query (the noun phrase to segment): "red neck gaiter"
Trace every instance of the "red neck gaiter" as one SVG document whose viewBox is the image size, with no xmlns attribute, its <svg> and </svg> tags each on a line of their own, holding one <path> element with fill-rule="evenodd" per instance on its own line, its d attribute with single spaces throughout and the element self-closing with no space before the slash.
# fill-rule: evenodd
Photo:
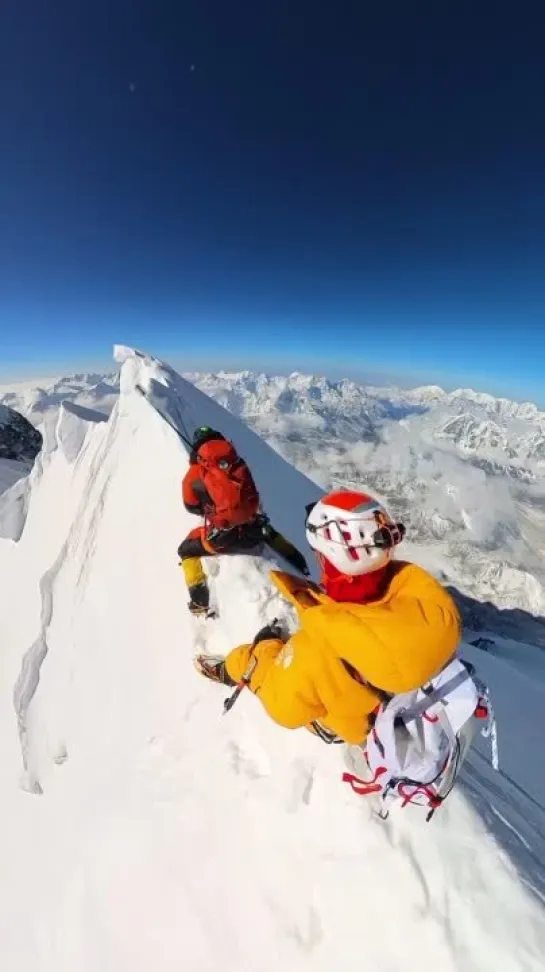
<svg viewBox="0 0 545 972">
<path fill-rule="evenodd" d="M 381 597 L 384 592 L 388 582 L 389 570 L 389 564 L 371 573 L 354 576 L 344 575 L 322 556 L 322 569 L 321 584 L 327 595 L 337 602 L 368 603 Z"/>
</svg>

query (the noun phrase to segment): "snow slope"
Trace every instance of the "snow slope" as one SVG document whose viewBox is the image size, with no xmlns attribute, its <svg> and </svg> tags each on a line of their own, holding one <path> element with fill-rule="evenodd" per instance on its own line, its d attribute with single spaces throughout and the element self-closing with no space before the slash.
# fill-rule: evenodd
<svg viewBox="0 0 545 972">
<path fill-rule="evenodd" d="M 220 715 L 224 691 L 196 676 L 191 659 L 195 651 L 225 652 L 274 616 L 291 617 L 267 578 L 267 564 L 250 557 L 225 558 L 213 564 L 211 584 L 221 612 L 218 622 L 199 623 L 189 616 L 175 552 L 180 539 L 195 523 L 179 502 L 179 483 L 188 459 L 178 439 L 134 388 L 139 384 L 189 431 L 195 423 L 215 424 L 230 435 L 251 464 L 274 523 L 303 548 L 303 505 L 317 496 L 316 487 L 285 463 L 241 423 L 162 364 L 127 349 L 117 349 L 122 365 L 120 398 L 107 423 L 90 414 L 71 414 L 65 436 L 56 427 L 32 476 L 20 542 L 0 540 L 0 744 L 2 827 L 0 834 L 0 946 L 3 967 L 12 972 L 128 972 L 288 970 L 397 972 L 418 961 L 449 972 L 538 970 L 544 966 L 545 920 L 539 885 L 539 829 L 545 817 L 529 814 L 531 780 L 524 778 L 515 796 L 506 777 L 491 775 L 484 755 L 477 755 L 464 791 L 455 792 L 430 826 L 408 810 L 381 823 L 370 805 L 343 788 L 341 754 L 304 732 L 284 732 L 267 720 L 257 700 L 246 693 L 227 717 Z M 540 689 L 527 680 L 523 712 L 539 722 Z M 519 733 L 505 692 L 500 733 Z M 485 657 L 500 690 L 507 678 L 496 659 Z M 496 842 L 498 814 L 512 841 Z M 515 800 L 518 828 L 514 832 L 509 807 Z M 515 871 L 518 858 L 526 886 Z"/>
</svg>

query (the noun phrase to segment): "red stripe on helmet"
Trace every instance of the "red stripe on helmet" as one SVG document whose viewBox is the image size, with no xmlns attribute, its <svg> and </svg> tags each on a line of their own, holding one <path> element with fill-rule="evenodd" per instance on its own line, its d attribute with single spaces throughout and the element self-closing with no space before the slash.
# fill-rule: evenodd
<svg viewBox="0 0 545 972">
<path fill-rule="evenodd" d="M 350 512 L 359 512 L 376 507 L 380 507 L 380 504 L 372 497 L 362 492 L 338 490 L 322 497 L 321 503 L 341 509 Z"/>
</svg>

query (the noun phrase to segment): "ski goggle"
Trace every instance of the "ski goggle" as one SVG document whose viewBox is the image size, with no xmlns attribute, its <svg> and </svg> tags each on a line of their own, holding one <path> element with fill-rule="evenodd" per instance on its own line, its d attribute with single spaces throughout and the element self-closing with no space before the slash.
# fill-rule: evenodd
<svg viewBox="0 0 545 972">
<path fill-rule="evenodd" d="M 364 547 L 375 547 L 381 549 L 390 549 L 401 542 L 406 532 L 405 526 L 400 522 L 384 521 L 372 534 L 369 538 L 371 542 L 363 542 L 357 546 Z M 305 506 L 306 513 L 305 528 L 312 535 L 317 535 L 323 531 L 327 531 L 325 534 L 327 541 L 342 544 L 348 547 L 356 546 L 349 542 L 351 537 L 343 532 L 337 520 L 333 519 L 324 521 L 318 525 L 309 523 L 309 517 L 317 502 Z M 337 540 L 332 534 L 331 527 L 340 535 Z M 346 523 L 350 522 L 350 518 L 346 516 Z"/>
</svg>

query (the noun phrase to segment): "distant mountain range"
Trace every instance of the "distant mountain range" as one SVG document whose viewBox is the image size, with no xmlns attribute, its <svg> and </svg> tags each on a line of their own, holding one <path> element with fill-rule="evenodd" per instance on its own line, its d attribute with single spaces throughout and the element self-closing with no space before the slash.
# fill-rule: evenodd
<svg viewBox="0 0 545 972">
<path fill-rule="evenodd" d="M 325 488 L 339 485 L 352 486 L 377 492 L 407 524 L 411 540 L 418 544 L 431 544 L 443 557 L 445 578 L 472 595 L 504 607 L 520 608 L 538 615 L 545 612 L 545 414 L 532 403 L 519 403 L 466 389 L 448 393 L 435 385 L 408 390 L 392 387 L 362 386 L 349 379 L 337 381 L 314 375 L 273 376 L 245 371 L 236 373 L 189 373 L 184 376 L 252 427 L 282 455 Z M 118 396 L 118 375 L 81 374 L 47 382 L 0 386 L 0 402 L 24 414 L 37 428 L 46 428 L 52 413 L 64 400 L 108 415 Z"/>
</svg>

